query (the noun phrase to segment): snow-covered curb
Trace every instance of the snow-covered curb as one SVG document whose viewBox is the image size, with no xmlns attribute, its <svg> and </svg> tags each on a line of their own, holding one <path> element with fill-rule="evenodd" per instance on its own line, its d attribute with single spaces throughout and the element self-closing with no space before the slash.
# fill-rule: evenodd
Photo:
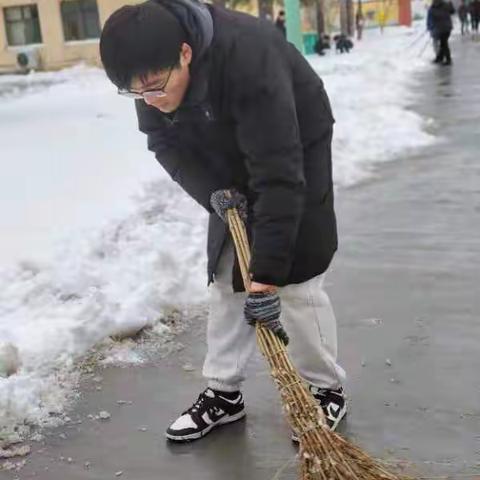
<svg viewBox="0 0 480 480">
<path fill-rule="evenodd" d="M 423 24 L 413 28 L 400 27 L 387 29 L 383 36 L 378 30 L 369 31 L 365 39 L 354 47 L 354 54 L 346 55 L 335 54 L 325 57 L 313 56 L 308 58 L 312 65 L 323 79 L 330 97 L 336 121 L 333 146 L 334 150 L 334 179 L 337 186 L 349 186 L 371 177 L 378 163 L 392 160 L 413 150 L 430 144 L 435 140 L 425 130 L 429 120 L 408 109 L 415 99 L 411 86 L 415 85 L 414 73 L 431 67 L 427 60 L 428 54 L 420 57 L 419 52 L 424 42 L 414 43 L 424 30 Z"/>
</svg>

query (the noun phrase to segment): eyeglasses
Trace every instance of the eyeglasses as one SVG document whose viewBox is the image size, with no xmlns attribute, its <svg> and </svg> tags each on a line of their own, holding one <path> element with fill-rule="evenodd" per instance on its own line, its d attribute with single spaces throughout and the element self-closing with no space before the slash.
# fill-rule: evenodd
<svg viewBox="0 0 480 480">
<path fill-rule="evenodd" d="M 132 99 L 139 100 L 146 100 L 156 98 L 161 98 L 167 96 L 167 92 L 164 91 L 168 83 L 172 72 L 174 68 L 173 66 L 169 69 L 167 77 L 165 81 L 161 87 L 153 89 L 142 91 L 144 92 L 137 92 L 126 89 L 118 89 L 118 94 Z"/>
</svg>

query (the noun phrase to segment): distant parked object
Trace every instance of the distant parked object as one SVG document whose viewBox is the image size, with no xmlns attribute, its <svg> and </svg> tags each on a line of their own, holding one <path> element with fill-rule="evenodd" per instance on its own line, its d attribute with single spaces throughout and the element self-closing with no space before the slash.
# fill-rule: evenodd
<svg viewBox="0 0 480 480">
<path fill-rule="evenodd" d="M 325 55 L 325 50 L 330 49 L 330 36 L 325 34 L 319 38 L 316 43 L 314 48 L 316 53 L 321 56 Z"/>
<path fill-rule="evenodd" d="M 354 45 L 350 38 L 349 38 L 344 34 L 334 35 L 333 39 L 335 43 L 336 51 L 340 53 L 349 53 L 351 49 L 352 49 Z"/>
</svg>

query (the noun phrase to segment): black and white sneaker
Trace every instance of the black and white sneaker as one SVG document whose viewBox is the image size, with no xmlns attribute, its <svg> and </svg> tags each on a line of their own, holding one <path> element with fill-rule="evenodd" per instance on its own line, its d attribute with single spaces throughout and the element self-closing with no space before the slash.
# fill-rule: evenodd
<svg viewBox="0 0 480 480">
<path fill-rule="evenodd" d="M 207 434 L 217 426 L 234 422 L 245 416 L 245 411 L 243 397 L 239 391 L 235 392 L 219 392 L 208 388 L 200 394 L 196 402 L 187 410 L 170 426 L 166 432 L 166 436 L 169 440 L 176 441 L 188 441 L 201 438 Z"/>
<path fill-rule="evenodd" d="M 309 389 L 310 391 L 321 407 L 325 416 L 328 427 L 333 431 L 335 430 L 342 419 L 343 419 L 347 412 L 347 402 L 343 387 L 340 387 L 338 390 L 322 389 L 309 384 Z M 296 432 L 292 432 L 292 441 L 297 442 L 299 441 L 298 436 Z"/>
</svg>

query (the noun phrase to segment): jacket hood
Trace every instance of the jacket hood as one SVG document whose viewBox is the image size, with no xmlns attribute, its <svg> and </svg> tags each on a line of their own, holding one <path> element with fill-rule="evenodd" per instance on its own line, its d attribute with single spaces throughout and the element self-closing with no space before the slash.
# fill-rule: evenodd
<svg viewBox="0 0 480 480">
<path fill-rule="evenodd" d="M 179 21 L 187 34 L 193 51 L 194 56 L 193 60 L 195 64 L 205 53 L 211 44 L 213 37 L 213 22 L 212 17 L 206 5 L 198 0 L 154 0 L 173 13 Z"/>
</svg>

